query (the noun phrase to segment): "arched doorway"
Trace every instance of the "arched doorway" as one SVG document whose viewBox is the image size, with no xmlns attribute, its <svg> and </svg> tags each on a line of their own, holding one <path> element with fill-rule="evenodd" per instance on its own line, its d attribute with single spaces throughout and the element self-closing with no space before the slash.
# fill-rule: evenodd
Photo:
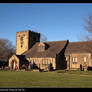
<svg viewBox="0 0 92 92">
<path fill-rule="evenodd" d="M 11 65 L 11 69 L 13 70 L 17 70 L 18 69 L 18 65 L 16 60 L 12 60 Z"/>
</svg>

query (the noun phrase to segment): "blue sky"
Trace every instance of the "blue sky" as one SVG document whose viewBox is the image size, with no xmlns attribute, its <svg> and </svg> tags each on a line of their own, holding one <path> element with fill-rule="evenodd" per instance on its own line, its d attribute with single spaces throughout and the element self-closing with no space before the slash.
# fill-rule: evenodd
<svg viewBox="0 0 92 92">
<path fill-rule="evenodd" d="M 55 41 L 66 40 L 75 41 L 79 41 L 79 36 L 81 35 L 82 38 L 82 32 L 84 32 L 83 24 L 85 24 L 83 17 L 85 17 L 86 18 L 90 12 L 92 15 L 92 4 L 90 3 L 10 3 L 4 4 L 6 3 L 1 3 L 0 6 L 0 38 L 6 38 L 10 40 L 15 46 L 16 42 L 16 32 L 26 30 L 33 30 L 37 32 L 39 32 L 45 35 L 48 39 L 48 41 Z"/>
</svg>

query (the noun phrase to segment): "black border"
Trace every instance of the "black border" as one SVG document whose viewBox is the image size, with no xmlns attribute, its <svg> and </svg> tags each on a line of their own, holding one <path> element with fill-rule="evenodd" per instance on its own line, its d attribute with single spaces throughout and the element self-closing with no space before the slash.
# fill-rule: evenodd
<svg viewBox="0 0 92 92">
<path fill-rule="evenodd" d="M 75 90 L 78 91 L 78 90 L 81 91 L 80 89 L 82 89 L 82 91 L 86 89 L 87 89 L 88 92 L 91 88 L 0 88 L 0 92 L 35 92 L 44 91 L 42 92 L 46 91 L 50 91 L 48 92 L 52 91 L 51 92 L 56 90 L 56 92 L 59 91 L 59 92 L 68 91 L 68 92 L 73 89 L 74 92 Z M 89 90 L 88 91 L 88 89 L 89 89 Z"/>
<path fill-rule="evenodd" d="M 92 0 L 0 0 L 0 3 L 92 3 Z"/>
</svg>

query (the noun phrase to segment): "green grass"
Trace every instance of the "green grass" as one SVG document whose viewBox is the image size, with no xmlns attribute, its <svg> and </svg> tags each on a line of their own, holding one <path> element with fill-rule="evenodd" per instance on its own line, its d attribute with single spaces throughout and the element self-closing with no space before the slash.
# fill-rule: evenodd
<svg viewBox="0 0 92 92">
<path fill-rule="evenodd" d="M 80 71 L 67 71 L 63 70 L 65 71 L 61 71 L 47 72 L 40 72 L 24 71 L 0 71 L 0 87 L 2 88 L 9 87 L 13 88 L 11 87 L 16 88 L 14 87 L 21 88 L 19 87 L 28 88 L 32 88 L 30 87 L 34 88 L 32 87 L 40 88 L 38 87 L 45 88 L 43 87 L 48 88 L 62 88 L 67 87 L 67 88 L 71 87 L 74 88 L 72 87 L 77 88 L 75 87 L 81 88 L 85 88 L 83 87 L 89 88 L 91 87 L 92 89 L 92 71 L 86 71 L 88 72 Z"/>
</svg>

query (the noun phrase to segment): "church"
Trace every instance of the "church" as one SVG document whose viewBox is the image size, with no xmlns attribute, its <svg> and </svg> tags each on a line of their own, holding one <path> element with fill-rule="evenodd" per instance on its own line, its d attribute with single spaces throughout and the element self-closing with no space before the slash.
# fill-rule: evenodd
<svg viewBox="0 0 92 92">
<path fill-rule="evenodd" d="M 69 42 L 69 40 L 59 41 L 53 41 L 41 42 L 40 39 L 40 33 L 34 32 L 35 31 L 25 30 L 27 31 L 17 32 L 16 33 L 16 54 L 15 54 L 10 57 L 8 66 L 10 70 L 24 69 L 28 69 L 30 70 L 34 69 L 50 71 L 51 70 L 65 70 L 63 69 L 70 70 L 82 70 L 86 69 L 86 70 L 90 67 L 92 67 L 92 41 L 73 42 Z"/>
</svg>

